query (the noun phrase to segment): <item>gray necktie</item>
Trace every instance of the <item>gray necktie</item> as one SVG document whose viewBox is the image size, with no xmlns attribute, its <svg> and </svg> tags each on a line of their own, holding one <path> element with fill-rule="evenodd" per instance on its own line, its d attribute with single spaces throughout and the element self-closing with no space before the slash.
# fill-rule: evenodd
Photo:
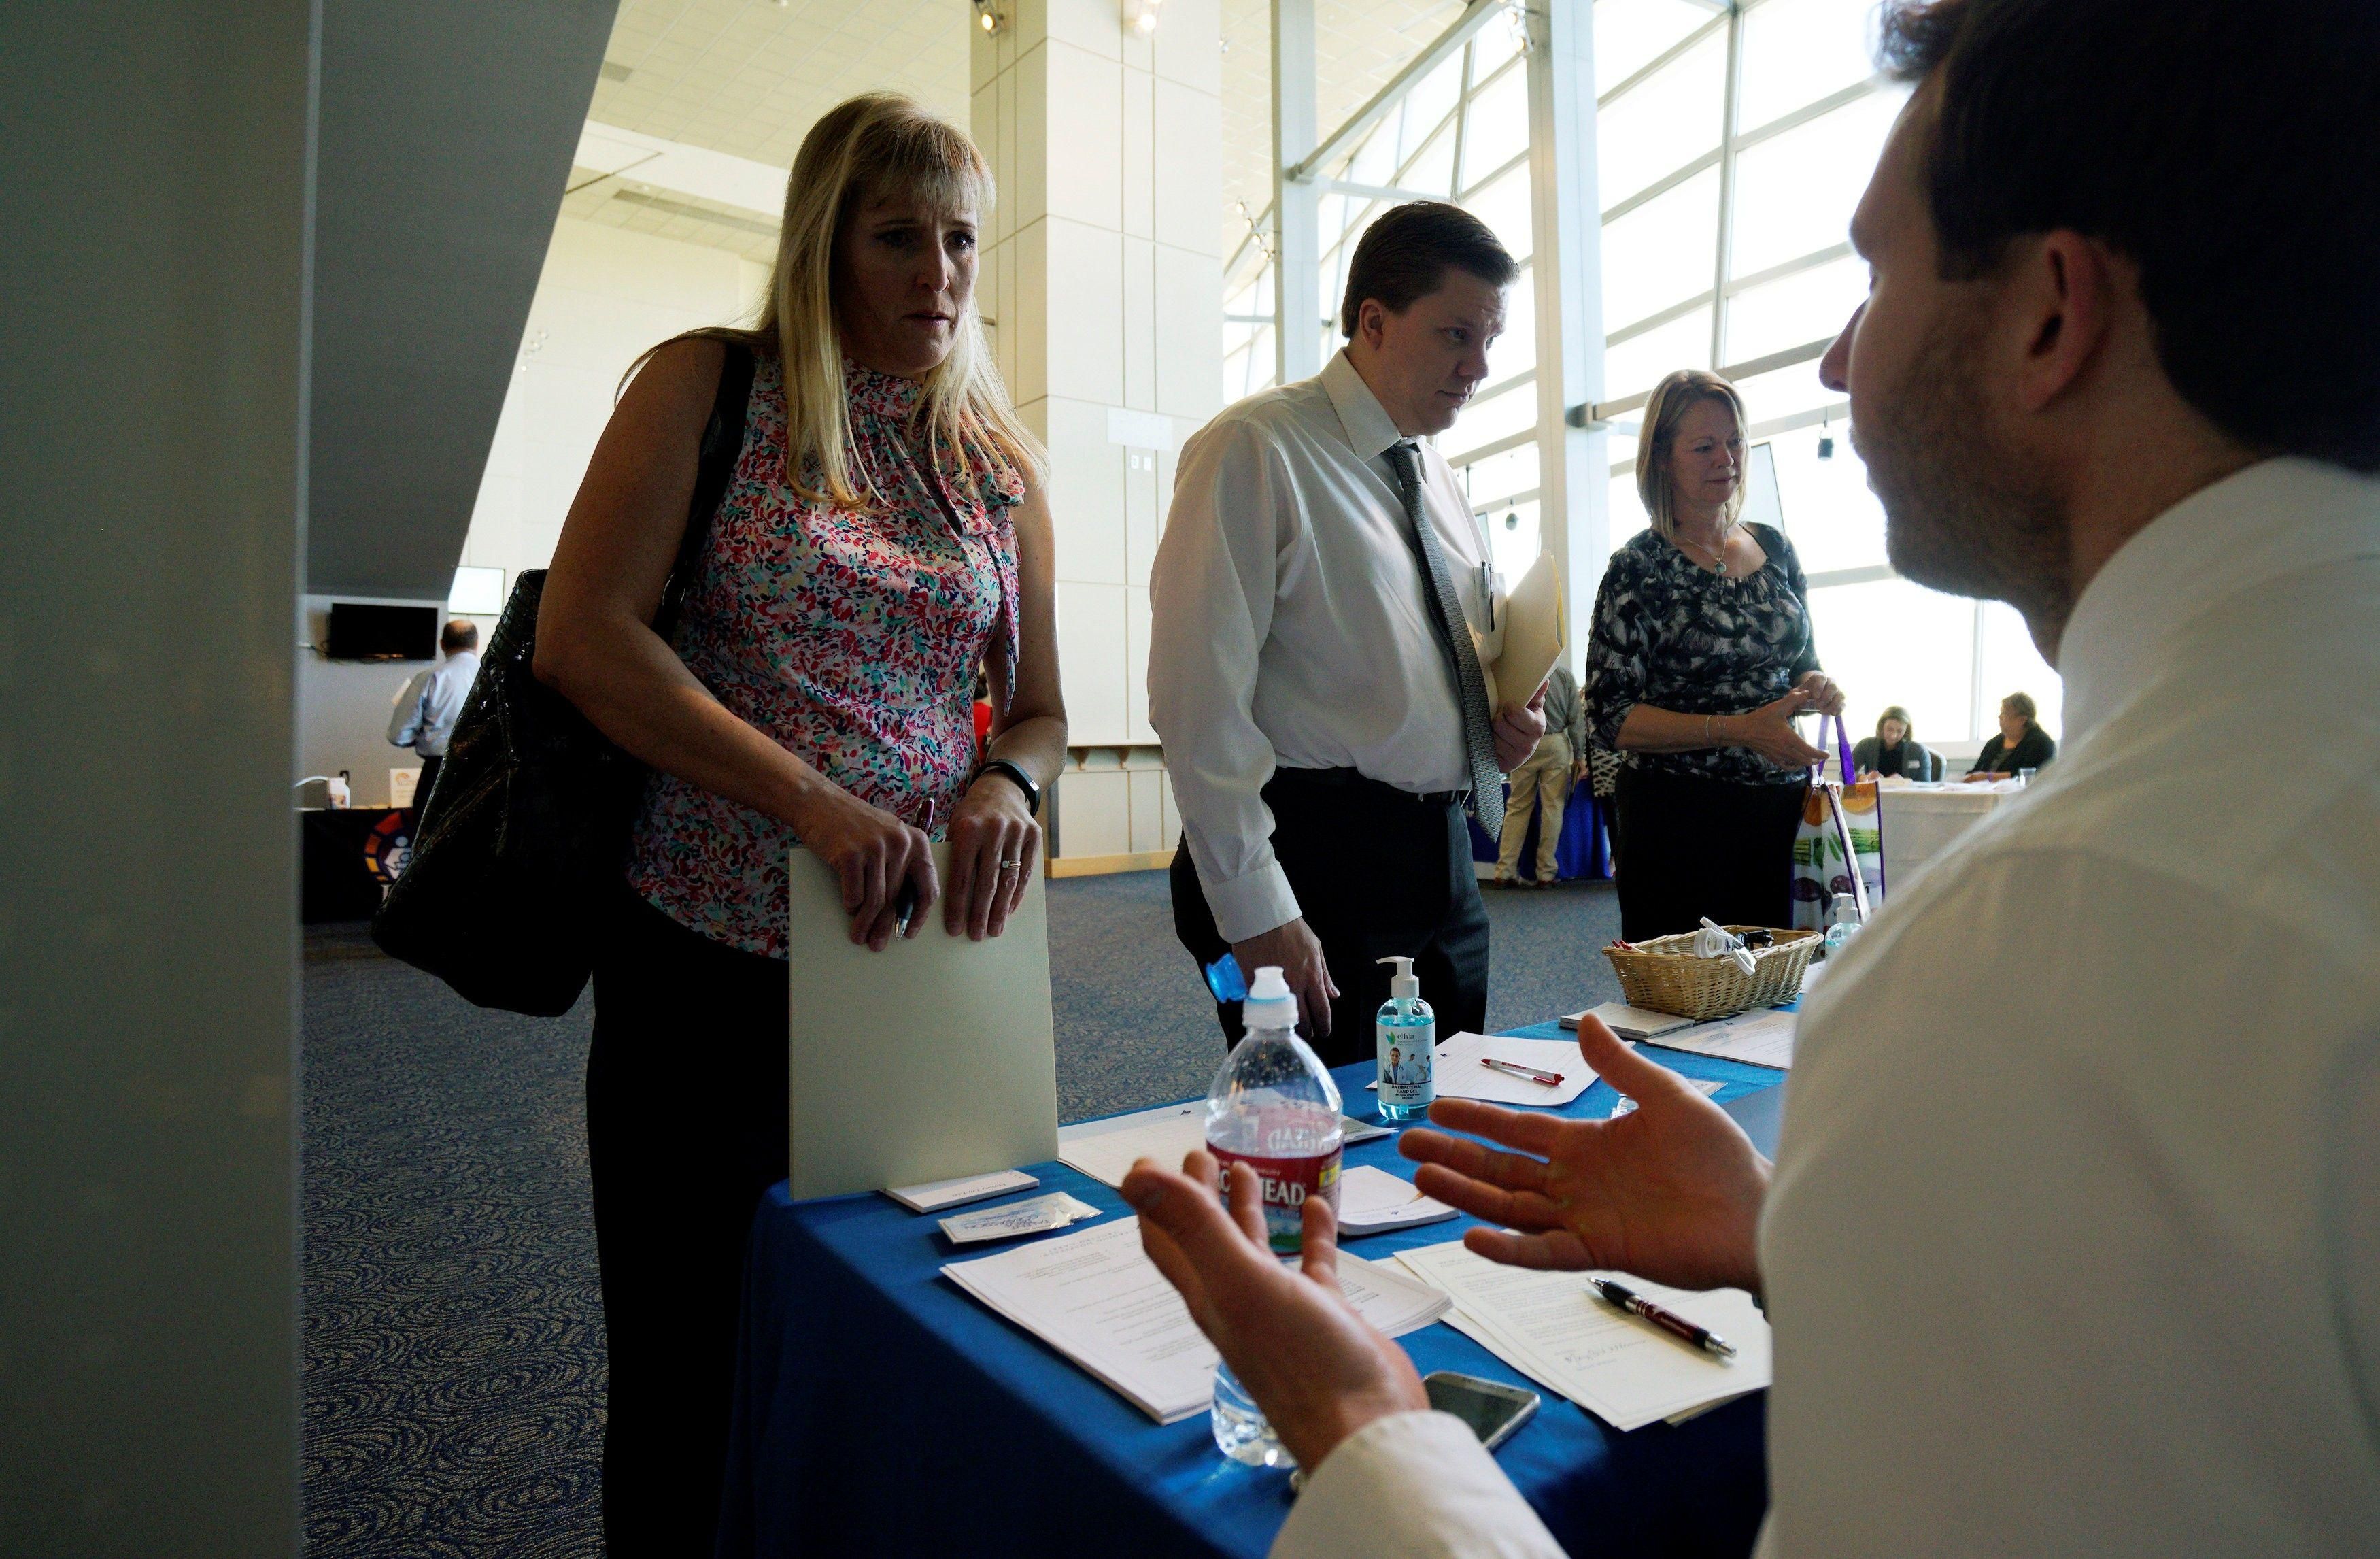
<svg viewBox="0 0 2380 1559">
<path fill-rule="evenodd" d="M 1424 516 L 1419 451 L 1410 441 L 1393 444 L 1387 452 L 1399 479 L 1406 521 L 1406 540 L 1417 561 L 1430 623 L 1456 687 L 1463 725 L 1463 746 L 1476 819 L 1492 838 L 1500 834 L 1504 810 L 1500 773 L 1494 749 L 1493 719 L 1468 622 L 1461 615 L 1456 584 Z"/>
</svg>

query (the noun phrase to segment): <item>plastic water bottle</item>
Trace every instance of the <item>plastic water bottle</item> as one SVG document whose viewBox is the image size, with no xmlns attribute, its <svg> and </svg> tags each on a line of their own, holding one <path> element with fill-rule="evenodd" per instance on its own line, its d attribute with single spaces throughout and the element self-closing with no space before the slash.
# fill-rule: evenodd
<svg viewBox="0 0 2380 1559">
<path fill-rule="evenodd" d="M 1414 975 L 1411 957 L 1394 956 L 1377 961 L 1395 966 L 1390 999 L 1378 1008 L 1376 1017 L 1378 1114 L 1383 1120 L 1402 1122 L 1425 1118 L 1435 1097 L 1434 1074 L 1435 1017 L 1433 1008 L 1419 995 L 1419 980 Z"/>
<path fill-rule="evenodd" d="M 1277 1252 L 1301 1249 L 1304 1202 L 1310 1197 L 1323 1196 L 1336 1211 L 1342 1157 L 1341 1096 L 1329 1072 L 1307 1044 L 1294 1034 L 1298 1007 L 1278 967 L 1257 968 L 1243 1007 L 1245 1034 L 1222 1064 L 1209 1090 L 1205 1135 L 1227 1179 L 1232 1163 L 1249 1163 L 1260 1180 L 1269 1242 Z M 1228 1457 L 1249 1466 L 1281 1467 L 1294 1465 L 1253 1399 L 1223 1362 L 1217 1362 L 1210 1425 L 1217 1445 Z"/>
<path fill-rule="evenodd" d="M 1303 1208 L 1307 1197 L 1322 1195 L 1336 1212 L 1342 1155 L 1341 1096 L 1328 1070 L 1308 1045 L 1293 1033 L 1298 1006 L 1278 967 L 1258 968 L 1243 1007 L 1245 1033 L 1218 1071 L 1208 1095 L 1205 1132 L 1208 1148 L 1228 1175 L 1232 1163 L 1248 1163 L 1260 1179 L 1269 1239 L 1275 1251 L 1294 1252 L 1301 1248 Z"/>
<path fill-rule="evenodd" d="M 1824 944 L 1829 955 L 1843 948 L 1863 928 L 1855 898 L 1849 893 L 1838 893 L 1832 897 L 1828 924 L 1824 934 Z"/>
</svg>

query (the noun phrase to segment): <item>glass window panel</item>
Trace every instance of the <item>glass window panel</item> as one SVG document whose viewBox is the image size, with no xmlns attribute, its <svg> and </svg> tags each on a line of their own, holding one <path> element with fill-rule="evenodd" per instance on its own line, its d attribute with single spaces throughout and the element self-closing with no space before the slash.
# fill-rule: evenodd
<svg viewBox="0 0 2380 1559">
<path fill-rule="evenodd" d="M 1518 40 L 1509 23 L 1491 21 L 1475 33 L 1471 47 L 1473 55 L 1473 82 L 1481 82 L 1518 53 Z"/>
<path fill-rule="evenodd" d="M 1378 185 L 1390 184 L 1397 164 L 1399 116 L 1391 113 L 1372 129 L 1346 164 L 1345 177 L 1352 181 Z"/>
<path fill-rule="evenodd" d="M 1538 503 L 1535 499 L 1519 505 L 1492 506 L 1477 518 L 1495 568 L 1501 575 L 1507 588 L 1517 584 L 1543 550 Z"/>
<path fill-rule="evenodd" d="M 1722 135 L 1727 41 L 1723 30 L 1709 37 L 1670 66 L 1598 113 L 1597 128 L 1598 156 L 1598 199 L 1607 210 L 1718 147 Z"/>
<path fill-rule="evenodd" d="M 1474 96 L 1470 104 L 1464 138 L 1463 182 L 1467 189 L 1527 149 L 1528 127 L 1525 68 L 1514 67 Z"/>
<path fill-rule="evenodd" d="M 1650 389 L 1666 374 L 1679 368 L 1710 368 L 1711 311 L 1706 307 L 1606 349 L 1605 398 L 1612 401 Z"/>
<path fill-rule="evenodd" d="M 1412 160 L 1397 181 L 1399 187 L 1445 199 L 1451 197 L 1455 137 L 1450 122 L 1423 149 L 1419 156 Z"/>
<path fill-rule="evenodd" d="M 1843 398 L 1824 387 L 1818 377 L 1819 359 L 1815 359 L 1737 382 L 1737 387 L 1755 427 L 1803 411 L 1813 410 Z"/>
<path fill-rule="evenodd" d="M 1491 383 L 1534 368 L 1536 360 L 1535 310 L 1536 280 L 1532 270 L 1524 268 L 1506 291 L 1506 312 L 1503 332 L 1490 345 L 1488 358 Z"/>
<path fill-rule="evenodd" d="M 2062 679 L 2040 656 L 2021 615 L 2002 603 L 1984 603 L 1984 650 L 1982 677 L 1983 729 L 1973 734 L 1982 739 L 1997 733 L 1995 720 L 2000 700 L 2011 692 L 2026 691 L 2036 703 L 2036 720 L 2054 738 L 2062 737 Z"/>
<path fill-rule="evenodd" d="M 1504 391 L 1488 399 L 1473 403 L 1461 412 L 1454 427 L 1439 436 L 1441 445 L 1459 453 L 1449 457 L 1459 462 L 1463 454 L 1536 425 L 1537 412 L 1536 390 L 1533 383 Z"/>
<path fill-rule="evenodd" d="M 1511 495 L 1533 490 L 1538 486 L 1538 452 L 1534 442 L 1457 469 L 1463 475 L 1474 509 L 1483 509 Z"/>
<path fill-rule="evenodd" d="M 1688 0 L 1598 0 L 1594 6 L 1594 47 L 1597 96 L 1601 97 L 1700 28 L 1714 21 L 1710 9 Z"/>
<path fill-rule="evenodd" d="M 1739 157 L 1730 272 L 1737 275 L 1749 274 L 1844 241 L 1852 212 L 1865 188 L 1903 96 L 1900 92 L 1877 93 L 1743 151 Z"/>
<path fill-rule="evenodd" d="M 1909 711 L 1921 740 L 1955 740 L 1969 724 L 1973 652 L 1973 603 L 1968 599 L 1940 594 L 1898 579 L 1813 590 L 1809 601 L 1822 668 L 1845 690 L 1847 722 L 1854 737 L 1872 731 L 1883 707 L 1898 703 Z"/>
<path fill-rule="evenodd" d="M 1353 197 L 1325 192 L 1318 199 L 1318 246 L 1327 266 L 1332 260 L 1333 250 L 1346 234 L 1349 223 L 1361 203 Z"/>
<path fill-rule="evenodd" d="M 1398 164 L 1409 161 L 1429 135 L 1448 120 L 1461 92 L 1463 55 L 1459 50 L 1421 80 L 1407 94 L 1400 114 L 1389 117 L 1398 128 Z"/>
<path fill-rule="evenodd" d="M 1623 424 L 1616 422 L 1607 436 L 1607 457 L 1610 466 L 1633 469 L 1637 441 L 1634 424 L 1625 424 L 1627 431 L 1621 431 Z"/>
<path fill-rule="evenodd" d="M 1864 464 L 1852 450 L 1845 423 L 1837 420 L 1829 430 L 1813 426 L 1767 438 L 1774 462 L 1784 527 L 1807 574 L 1886 565 L 1885 521 L 1881 505 L 1868 487 Z M 1832 457 L 1821 459 L 1818 452 L 1822 439 L 1832 438 Z"/>
<path fill-rule="evenodd" d="M 1604 316 L 1607 329 L 1616 331 L 1709 288 L 1715 264 L 1719 171 L 1713 167 L 1603 227 Z"/>
<path fill-rule="evenodd" d="M 1869 76 L 1876 68 L 1870 53 L 1876 0 L 1767 0 L 1745 13 L 1739 123 L 1743 129 L 1755 129 Z"/>
<path fill-rule="evenodd" d="M 1639 497 L 1633 471 L 1613 477 L 1610 482 L 1609 504 L 1609 526 L 1612 550 L 1615 554 L 1634 536 L 1646 529 L 1650 521 Z"/>
<path fill-rule="evenodd" d="M 1524 164 L 1463 202 L 1464 206 L 1490 227 L 1515 260 L 1525 260 L 1532 254 L 1531 203 L 1528 166 Z"/>
<path fill-rule="evenodd" d="M 1840 333 L 1868 293 L 1868 270 L 1865 261 L 1852 256 L 1736 294 L 1728 304 L 1725 357 L 1729 362 L 1742 362 Z"/>
</svg>

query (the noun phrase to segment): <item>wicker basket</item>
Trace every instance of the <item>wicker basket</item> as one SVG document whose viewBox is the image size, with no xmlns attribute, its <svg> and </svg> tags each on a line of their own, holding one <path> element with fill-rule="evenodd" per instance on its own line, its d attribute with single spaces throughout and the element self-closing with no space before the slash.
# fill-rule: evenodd
<svg viewBox="0 0 2380 1559">
<path fill-rule="evenodd" d="M 1647 940 L 1630 951 L 1609 946 L 1605 949 L 1629 1005 L 1705 1021 L 1793 1000 L 1812 957 L 1824 941 L 1818 931 L 1774 929 L 1772 945 L 1752 949 L 1755 972 L 1746 975 L 1730 955 L 1706 958 L 1692 955 L 1694 932 Z M 1731 925 L 1725 929 L 1739 934 L 1757 928 Z"/>
</svg>

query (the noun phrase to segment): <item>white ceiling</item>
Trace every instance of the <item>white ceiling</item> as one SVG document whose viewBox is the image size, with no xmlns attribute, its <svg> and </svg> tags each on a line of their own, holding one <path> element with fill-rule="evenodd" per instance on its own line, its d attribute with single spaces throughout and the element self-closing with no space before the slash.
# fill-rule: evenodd
<svg viewBox="0 0 2380 1559">
<path fill-rule="evenodd" d="M 623 0 L 589 112 L 589 142 L 652 138 L 784 170 L 817 116 L 855 92 L 887 88 L 908 92 L 956 123 L 966 124 L 970 6 L 964 0 Z M 728 186 L 665 174 L 666 157 L 633 168 L 615 155 L 575 166 L 563 211 L 571 216 L 727 249 L 765 262 L 773 253 L 773 212 L 713 198 Z M 1317 19 L 1318 117 L 1327 134 L 1463 10 L 1463 0 L 1318 0 Z M 1245 230 L 1234 202 L 1259 213 L 1270 200 L 1270 0 L 1222 0 L 1223 225 L 1227 253 Z"/>
</svg>

